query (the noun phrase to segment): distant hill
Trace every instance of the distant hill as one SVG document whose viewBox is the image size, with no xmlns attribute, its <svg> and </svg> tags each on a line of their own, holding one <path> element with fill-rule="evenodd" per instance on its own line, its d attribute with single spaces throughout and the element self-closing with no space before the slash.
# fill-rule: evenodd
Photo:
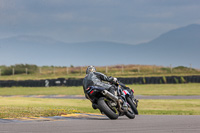
<svg viewBox="0 0 200 133">
<path fill-rule="evenodd" d="M 169 64 L 180 65 L 184 65 L 189 66 L 187 65 L 191 64 L 197 68 L 200 68 L 199 58 L 200 56 L 200 25 L 195 24 L 179 28 L 168 32 L 163 34 L 157 38 L 147 43 L 142 44 L 138 45 L 140 51 L 144 51 L 148 55 L 151 60 L 152 58 L 152 63 L 154 62 L 158 63 L 159 62 L 166 65 Z"/>
<path fill-rule="evenodd" d="M 42 65 L 69 66 L 70 64 L 78 66 L 79 65 L 99 65 L 97 66 L 120 64 L 142 64 L 161 65 L 168 66 L 171 64 L 174 66 L 181 66 L 179 65 L 189 66 L 191 63 L 194 68 L 200 68 L 200 64 L 199 60 L 200 54 L 200 25 L 196 24 L 193 24 L 188 26 L 175 29 L 163 34 L 157 38 L 149 42 L 136 45 L 131 45 L 113 42 L 107 42 L 103 41 L 99 42 L 91 42 L 71 43 L 67 43 L 55 40 L 51 38 L 39 36 L 17 36 L 8 38 L 0 39 L 0 65 L 6 64 L 7 65 L 23 63 Z"/>
</svg>

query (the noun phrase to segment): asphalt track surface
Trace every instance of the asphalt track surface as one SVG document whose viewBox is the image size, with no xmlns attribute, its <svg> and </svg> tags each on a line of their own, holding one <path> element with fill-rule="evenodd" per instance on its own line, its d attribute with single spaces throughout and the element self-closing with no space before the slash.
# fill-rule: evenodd
<svg viewBox="0 0 200 133">
<path fill-rule="evenodd" d="M 200 133 L 200 116 L 178 116 L 170 115 L 172 116 L 166 115 L 138 115 L 133 119 L 129 119 L 126 117 L 120 117 L 116 120 L 111 120 L 104 116 L 98 117 L 100 116 L 89 118 L 79 118 L 73 117 L 64 119 L 58 119 L 55 121 L 31 121 L 26 122 L 20 121 L 14 122 L 12 121 L 4 123 L 0 123 L 0 133 L 174 133 Z"/>
</svg>

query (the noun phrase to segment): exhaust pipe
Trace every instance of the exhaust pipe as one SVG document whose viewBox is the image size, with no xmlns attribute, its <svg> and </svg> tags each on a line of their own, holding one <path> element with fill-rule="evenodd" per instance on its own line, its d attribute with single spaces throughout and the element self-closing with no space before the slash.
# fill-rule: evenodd
<svg viewBox="0 0 200 133">
<path fill-rule="evenodd" d="M 117 102 L 119 109 L 120 112 L 122 113 L 127 112 L 121 108 L 124 108 L 120 105 L 124 102 L 122 100 L 108 91 L 106 90 L 104 90 L 103 92 L 102 90 L 102 94 L 107 97 L 111 99 L 116 102 Z"/>
<path fill-rule="evenodd" d="M 101 92 L 103 93 L 102 94 L 107 97 L 117 102 L 118 102 L 118 97 L 109 92 L 110 91 L 105 90 Z"/>
</svg>

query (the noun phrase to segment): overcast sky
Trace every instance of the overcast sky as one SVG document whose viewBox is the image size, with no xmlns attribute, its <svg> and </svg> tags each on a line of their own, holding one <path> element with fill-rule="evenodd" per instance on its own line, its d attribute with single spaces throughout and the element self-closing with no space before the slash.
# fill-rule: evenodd
<svg viewBox="0 0 200 133">
<path fill-rule="evenodd" d="M 108 41 L 121 42 L 131 44 L 135 44 L 149 41 L 170 30 L 191 24 L 200 24 L 200 0 L 0 0 L 0 38 L 22 35 L 38 35 L 50 37 L 61 41 L 68 42 L 104 41 Z"/>
</svg>

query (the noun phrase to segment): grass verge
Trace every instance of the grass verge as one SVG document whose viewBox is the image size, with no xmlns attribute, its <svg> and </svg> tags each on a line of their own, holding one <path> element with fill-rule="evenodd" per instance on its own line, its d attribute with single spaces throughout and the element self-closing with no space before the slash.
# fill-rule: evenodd
<svg viewBox="0 0 200 133">
<path fill-rule="evenodd" d="M 12 87 L 0 88 L 0 95 L 84 95 L 84 94 L 83 90 L 81 86 L 77 87 Z"/>
<path fill-rule="evenodd" d="M 0 97 L 0 118 L 10 118 L 29 117 L 49 116 L 57 116 L 69 114 L 73 113 L 77 113 L 90 112 L 94 113 L 98 111 L 96 111 L 91 109 L 91 104 L 89 100 L 68 99 L 52 99 L 32 98 L 22 98 L 18 97 L 8 98 L 4 98 Z"/>
<path fill-rule="evenodd" d="M 180 95 L 186 95 L 184 96 L 191 95 L 200 95 L 200 84 L 198 83 L 191 83 L 187 84 L 156 84 L 140 85 L 130 85 L 130 88 L 133 88 L 135 91 L 135 95 L 147 95 L 151 96 L 156 95 L 166 95 L 170 96 L 169 95 L 173 96 Z"/>
<path fill-rule="evenodd" d="M 200 99 L 185 99 L 187 100 L 179 99 L 172 99 L 168 100 L 140 100 L 139 110 L 140 114 L 157 115 L 200 115 Z"/>
<path fill-rule="evenodd" d="M 89 100 L 71 99 L 52 99 L 30 98 L 24 98 L 18 97 L 14 98 L 14 97 L 10 98 L 0 97 L 0 118 L 8 118 L 29 117 L 50 116 L 57 116 L 74 113 L 99 113 L 99 110 L 93 110 L 93 109 Z M 193 99 L 191 100 L 140 100 L 138 109 L 141 116 L 143 114 L 154 115 L 200 115 L 200 99 Z"/>
<path fill-rule="evenodd" d="M 198 83 L 192 83 L 188 84 L 157 84 L 139 85 L 128 85 L 129 87 L 134 89 L 135 91 L 135 95 L 178 95 L 200 95 L 200 84 Z M 84 93 L 81 85 L 78 87 L 12 87 L 0 88 L 0 95 L 84 95 Z"/>
</svg>

